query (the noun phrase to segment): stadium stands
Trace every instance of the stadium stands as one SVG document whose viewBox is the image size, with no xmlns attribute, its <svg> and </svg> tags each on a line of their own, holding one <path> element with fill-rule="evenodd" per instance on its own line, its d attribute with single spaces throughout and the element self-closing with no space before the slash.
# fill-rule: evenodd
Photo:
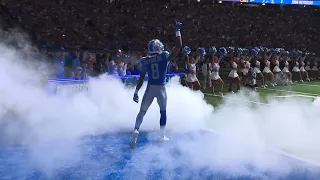
<svg viewBox="0 0 320 180">
<path fill-rule="evenodd" d="M 136 1 L 132 0 L 120 1 L 112 1 L 98 0 L 94 1 L 74 0 L 46 1 L 24 0 L 10 0 L 4 4 L 13 17 L 29 32 L 34 32 L 36 42 L 53 48 L 62 46 L 69 48 L 77 45 L 84 49 L 101 49 L 105 48 L 114 49 L 120 48 L 126 50 L 143 50 L 150 39 L 157 37 L 169 46 L 173 35 L 170 26 L 176 17 L 184 23 L 184 44 L 194 47 L 209 47 L 213 45 L 220 46 L 229 46 L 252 47 L 256 46 L 277 47 L 282 47 L 286 49 L 294 49 L 314 51 L 318 49 L 320 38 L 319 29 L 320 13 L 316 7 L 290 6 L 281 7 L 277 5 L 250 7 L 244 6 L 239 3 L 234 4 L 230 3 L 214 4 L 210 3 L 182 4 L 165 1 L 154 1 L 148 0 Z"/>
</svg>

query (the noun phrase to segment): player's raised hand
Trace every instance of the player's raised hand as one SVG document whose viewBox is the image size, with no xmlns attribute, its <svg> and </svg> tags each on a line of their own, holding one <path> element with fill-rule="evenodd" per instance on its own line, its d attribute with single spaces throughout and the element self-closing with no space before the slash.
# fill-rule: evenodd
<svg viewBox="0 0 320 180">
<path fill-rule="evenodd" d="M 133 101 L 137 103 L 139 102 L 139 97 L 137 93 L 135 93 L 133 97 Z"/>
<path fill-rule="evenodd" d="M 176 31 L 180 31 L 182 23 L 181 23 L 177 21 L 175 23 Z"/>
</svg>

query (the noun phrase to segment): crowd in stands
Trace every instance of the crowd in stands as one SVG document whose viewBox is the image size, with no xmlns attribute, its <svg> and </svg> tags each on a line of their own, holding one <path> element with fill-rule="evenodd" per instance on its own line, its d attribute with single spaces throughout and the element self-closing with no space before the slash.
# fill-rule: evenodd
<svg viewBox="0 0 320 180">
<path fill-rule="evenodd" d="M 139 67 L 137 62 L 137 58 L 131 57 L 125 54 L 120 50 L 112 56 L 109 51 L 91 52 L 85 52 L 81 53 L 77 50 L 74 50 L 70 53 L 61 49 L 53 52 L 47 51 L 43 49 L 53 67 L 55 67 L 53 77 L 56 78 L 64 78 L 85 79 L 90 76 L 97 76 L 106 73 L 110 75 L 118 76 L 135 75 L 139 75 Z"/>
<path fill-rule="evenodd" d="M 125 55 L 116 51 L 107 51 L 121 49 L 130 55 L 135 53 L 134 60 L 143 54 L 150 39 L 159 38 L 167 48 L 173 47 L 174 30 L 173 23 L 175 19 L 183 23 L 183 43 L 195 49 L 199 47 L 217 47 L 226 46 L 253 48 L 257 46 L 270 47 L 280 47 L 289 50 L 315 51 L 319 50 L 320 34 L 320 13 L 316 7 L 290 6 L 267 5 L 263 6 L 258 5 L 253 7 L 238 3 L 219 3 L 215 1 L 196 1 L 170 0 L 97 0 L 93 1 L 81 0 L 65 0 L 47 1 L 25 0 L 2 0 L 1 7 L 5 13 L 0 20 L 5 21 L 6 29 L 18 26 L 29 34 L 32 40 L 37 44 L 54 51 L 47 54 L 57 69 L 64 67 L 64 73 L 56 75 L 56 77 L 71 77 L 78 76 L 76 72 L 81 69 L 84 74 L 94 75 L 110 71 L 110 67 L 114 63 L 119 65 L 126 64 L 131 71 L 127 71 L 126 74 L 137 74 L 135 62 L 119 56 Z M 63 52 L 69 51 L 68 56 Z M 87 50 L 96 50 L 91 53 Z"/>
<path fill-rule="evenodd" d="M 160 39 L 170 48 L 173 36 L 172 28 L 174 19 L 179 19 L 183 24 L 184 44 L 193 47 L 229 46 L 252 47 L 256 46 L 275 47 L 282 47 L 286 49 L 313 50 L 319 47 L 320 35 L 319 31 L 320 13 L 316 7 L 288 6 L 281 8 L 277 5 L 253 7 L 244 6 L 239 3 L 234 4 L 226 3 L 219 4 L 203 3 L 188 4 L 165 0 L 120 0 L 97 0 L 93 1 L 81 0 L 38 1 L 33 0 L 9 0 L 4 5 L 14 18 L 15 17 L 28 32 L 34 32 L 34 38 L 40 44 L 45 44 L 49 47 L 57 47 L 62 46 L 70 48 L 76 45 L 84 49 L 105 49 L 144 50 L 148 41 L 156 37 Z"/>
</svg>

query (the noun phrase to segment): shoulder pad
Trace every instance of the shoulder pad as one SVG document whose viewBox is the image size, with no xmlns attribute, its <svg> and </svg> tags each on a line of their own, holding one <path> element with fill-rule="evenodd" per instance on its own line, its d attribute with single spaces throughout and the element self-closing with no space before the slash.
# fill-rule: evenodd
<svg viewBox="0 0 320 180">
<path fill-rule="evenodd" d="M 143 57 L 139 59 L 138 62 L 141 63 L 147 58 L 145 57 Z"/>
<path fill-rule="evenodd" d="M 169 53 L 170 54 L 168 51 L 164 51 L 160 54 L 166 55 L 164 56 L 169 57 Z"/>
</svg>

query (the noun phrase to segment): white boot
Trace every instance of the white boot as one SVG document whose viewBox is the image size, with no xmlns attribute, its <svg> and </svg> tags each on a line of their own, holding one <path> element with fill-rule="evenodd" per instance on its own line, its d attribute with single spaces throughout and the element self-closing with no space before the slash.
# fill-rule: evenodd
<svg viewBox="0 0 320 180">
<path fill-rule="evenodd" d="M 165 128 L 160 128 L 160 136 L 159 141 L 165 141 L 169 140 L 169 138 L 165 136 L 165 132 L 166 132 Z"/>
<path fill-rule="evenodd" d="M 138 130 L 135 129 L 132 135 L 130 143 L 130 148 L 134 148 L 136 144 L 139 133 Z"/>
</svg>

